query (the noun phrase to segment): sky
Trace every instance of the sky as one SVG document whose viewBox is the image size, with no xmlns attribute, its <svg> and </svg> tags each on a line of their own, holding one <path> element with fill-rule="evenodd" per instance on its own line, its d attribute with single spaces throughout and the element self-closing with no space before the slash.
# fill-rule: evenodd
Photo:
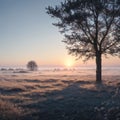
<svg viewBox="0 0 120 120">
<path fill-rule="evenodd" d="M 77 61 L 76 62 L 75 57 L 68 55 L 68 53 L 63 42 L 60 42 L 65 38 L 59 33 L 59 29 L 52 25 L 52 23 L 56 21 L 48 15 L 45 8 L 49 6 L 54 6 L 59 4 L 62 0 L 0 0 L 0 66 L 17 65 L 26 65 L 28 61 L 32 60 L 36 61 L 37 64 L 43 66 L 57 66 L 55 65 L 61 66 L 68 65 L 68 66 L 72 65 L 83 66 L 95 65 L 95 63 L 93 60 L 88 62 L 84 64 L 81 59 Z M 109 59 L 103 59 L 103 64 L 105 65 L 116 66 L 120 66 L 120 58 L 114 58 L 110 57 Z"/>
</svg>

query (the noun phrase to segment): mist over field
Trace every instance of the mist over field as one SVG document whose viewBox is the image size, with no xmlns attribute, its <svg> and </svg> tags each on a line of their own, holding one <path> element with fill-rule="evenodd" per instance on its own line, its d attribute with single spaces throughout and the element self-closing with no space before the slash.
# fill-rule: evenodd
<svg viewBox="0 0 120 120">
<path fill-rule="evenodd" d="M 41 69 L 32 72 L 25 69 L 19 69 L 1 68 L 0 73 L 0 119 L 5 120 L 9 119 L 10 120 L 14 120 L 18 119 L 23 120 L 29 119 L 30 120 L 35 120 L 39 119 L 46 120 L 76 120 L 80 119 L 85 120 L 95 120 L 104 119 L 106 114 L 108 118 L 112 116 L 112 117 L 116 117 L 120 111 L 120 102 L 119 104 L 120 96 L 119 90 L 120 84 L 120 67 L 111 67 L 113 68 L 108 67 L 103 69 L 103 84 L 98 86 L 95 82 L 95 69 L 93 68 L 47 68 Z M 114 112 L 114 114 L 110 116 L 111 108 Z"/>
</svg>

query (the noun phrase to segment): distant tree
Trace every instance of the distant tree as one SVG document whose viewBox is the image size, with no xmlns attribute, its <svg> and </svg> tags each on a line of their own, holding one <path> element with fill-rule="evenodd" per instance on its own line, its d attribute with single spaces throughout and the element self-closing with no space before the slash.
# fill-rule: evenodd
<svg viewBox="0 0 120 120">
<path fill-rule="evenodd" d="M 30 61 L 27 63 L 27 67 L 30 71 L 34 71 L 37 70 L 37 66 L 38 67 L 35 61 Z"/>
<path fill-rule="evenodd" d="M 106 55 L 105 56 L 109 54 L 113 56 L 120 56 L 120 0 L 66 0 L 63 2 L 61 2 L 61 4 L 54 7 L 48 6 L 47 11 L 47 13 L 51 15 L 51 17 L 56 18 L 57 18 L 58 22 L 52 24 L 59 28 L 61 33 L 65 36 L 65 40 L 63 42 L 67 43 L 67 48 L 70 54 L 75 56 L 79 59 L 80 58 L 84 58 L 85 61 L 95 58 L 96 60 L 96 80 L 98 83 L 102 82 L 102 55 Z"/>
</svg>

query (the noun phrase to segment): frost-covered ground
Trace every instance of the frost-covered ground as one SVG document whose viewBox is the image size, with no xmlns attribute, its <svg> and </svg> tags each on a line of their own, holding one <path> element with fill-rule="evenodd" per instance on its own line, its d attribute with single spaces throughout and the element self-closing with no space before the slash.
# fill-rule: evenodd
<svg viewBox="0 0 120 120">
<path fill-rule="evenodd" d="M 85 69 L 87 68 L 81 69 L 57 69 L 59 68 L 52 69 L 48 69 L 40 70 L 35 72 L 31 72 L 24 70 L 15 70 L 11 69 L 7 70 L 2 69 L 0 72 L 0 120 L 28 120 L 116 120 L 120 119 L 120 67 L 116 68 L 105 68 L 103 71 L 103 84 L 99 85 L 95 84 L 95 69 Z"/>
</svg>

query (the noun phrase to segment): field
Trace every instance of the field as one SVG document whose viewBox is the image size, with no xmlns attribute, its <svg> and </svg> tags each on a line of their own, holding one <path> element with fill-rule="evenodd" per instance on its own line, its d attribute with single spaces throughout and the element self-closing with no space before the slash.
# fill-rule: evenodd
<svg viewBox="0 0 120 120">
<path fill-rule="evenodd" d="M 66 70 L 68 69 L 59 70 L 61 69 L 47 70 L 41 70 L 33 72 L 22 70 L 14 70 L 1 70 L 0 73 L 0 120 L 119 120 L 120 118 L 120 77 L 119 72 L 120 74 L 120 69 L 114 70 L 111 71 L 107 69 L 103 71 L 103 84 L 99 85 L 95 83 L 95 69 L 81 70 L 72 69 Z"/>
</svg>

